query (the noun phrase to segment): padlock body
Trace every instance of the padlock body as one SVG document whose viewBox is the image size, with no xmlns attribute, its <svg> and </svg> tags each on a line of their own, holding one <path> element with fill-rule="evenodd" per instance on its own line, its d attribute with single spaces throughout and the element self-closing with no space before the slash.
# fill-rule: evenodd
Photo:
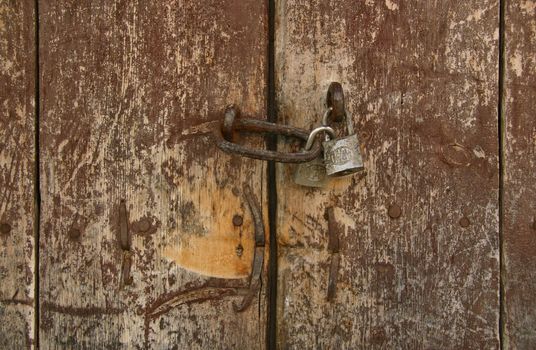
<svg viewBox="0 0 536 350">
<path fill-rule="evenodd" d="M 323 142 L 325 167 L 327 176 L 335 177 L 349 175 L 365 169 L 359 147 L 359 143 L 356 133 L 342 138 L 339 138 Z"/>
<path fill-rule="evenodd" d="M 323 187 L 326 183 L 327 179 L 325 166 L 324 161 L 322 157 L 318 157 L 313 160 L 309 162 L 304 163 L 300 163 L 297 167 L 294 176 L 294 182 L 299 185 L 303 186 L 312 187 Z"/>
</svg>

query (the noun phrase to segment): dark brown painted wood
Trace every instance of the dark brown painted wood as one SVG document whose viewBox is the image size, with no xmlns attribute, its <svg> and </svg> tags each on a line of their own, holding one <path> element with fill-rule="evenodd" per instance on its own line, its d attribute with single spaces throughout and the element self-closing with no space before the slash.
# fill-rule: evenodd
<svg viewBox="0 0 536 350">
<path fill-rule="evenodd" d="M 22 349 L 32 347 L 34 342 L 34 320 L 35 316 L 34 299 L 35 257 L 34 218 L 35 214 L 34 183 L 35 157 L 35 49 L 35 16 L 34 1 L 20 0 L 22 1 L 0 1 L 0 349 Z"/>
<path fill-rule="evenodd" d="M 248 184 L 263 203 L 265 164 L 229 156 L 216 150 L 209 136 L 209 122 L 221 118 L 226 104 L 235 102 L 246 113 L 261 118 L 265 115 L 266 9 L 264 3 L 255 0 L 227 1 L 224 6 L 220 1 L 40 1 L 41 141 L 42 208 L 40 274 L 40 339 L 42 348 L 130 348 L 183 349 L 231 348 L 264 349 L 266 307 L 264 290 L 244 313 L 233 312 L 233 302 L 238 302 L 246 290 L 254 246 L 252 220 L 243 193 L 243 185 Z M 243 226 L 234 226 L 232 220 L 236 214 L 243 216 Z"/>
<path fill-rule="evenodd" d="M 503 231 L 504 291 L 504 349 L 536 349 L 536 170 L 536 125 L 535 121 L 536 111 L 536 1 L 505 1 L 505 45 L 504 108 L 504 212 Z"/>
<path fill-rule="evenodd" d="M 276 54 L 277 96 L 280 121 L 303 127 L 318 125 L 324 110 L 324 97 L 330 81 L 340 81 L 346 91 L 348 109 L 359 135 L 365 160 L 366 173 L 334 181 L 325 189 L 305 189 L 292 182 L 293 166 L 278 166 L 278 207 L 279 269 L 278 340 L 280 349 L 493 349 L 499 346 L 499 299 L 498 128 L 497 119 L 499 9 L 497 0 L 427 1 L 368 0 L 335 2 L 294 0 L 277 0 Z M 335 298 L 330 302 L 326 301 L 331 255 L 328 245 L 328 223 L 324 216 L 325 208 L 330 206 L 340 227 L 340 263 Z"/>
</svg>

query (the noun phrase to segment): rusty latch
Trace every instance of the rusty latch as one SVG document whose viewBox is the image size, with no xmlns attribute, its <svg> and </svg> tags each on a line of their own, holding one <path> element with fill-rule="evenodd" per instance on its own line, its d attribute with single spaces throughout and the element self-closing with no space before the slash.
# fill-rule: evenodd
<svg viewBox="0 0 536 350">
<path fill-rule="evenodd" d="M 235 133 L 240 131 L 258 134 L 270 134 L 279 135 L 296 138 L 302 140 L 305 144 L 309 137 L 309 132 L 303 129 L 295 127 L 273 123 L 262 120 L 246 118 L 239 118 L 237 108 L 231 105 L 226 109 L 223 121 L 220 125 L 216 125 L 213 129 L 213 136 L 218 147 L 225 152 L 238 155 L 261 160 L 272 161 L 287 163 L 301 163 L 310 161 L 319 156 L 322 150 L 320 142 L 317 138 L 309 150 L 302 149 L 298 152 L 292 153 L 281 152 L 261 149 L 253 149 L 233 142 Z"/>
<path fill-rule="evenodd" d="M 254 227 L 254 231 L 255 247 L 253 261 L 253 266 L 249 284 L 249 289 L 243 299 L 239 304 L 233 304 L 234 312 L 241 312 L 247 309 L 257 294 L 259 293 L 261 285 L 261 277 L 264 263 L 265 245 L 265 232 L 261 209 L 260 208 L 255 197 L 248 185 L 244 186 L 244 194 L 253 219 Z"/>
</svg>

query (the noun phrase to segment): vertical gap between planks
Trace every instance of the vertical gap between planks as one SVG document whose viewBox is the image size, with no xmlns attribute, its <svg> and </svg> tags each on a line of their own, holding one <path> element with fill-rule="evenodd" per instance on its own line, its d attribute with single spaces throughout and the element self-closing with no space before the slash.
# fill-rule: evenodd
<svg viewBox="0 0 536 350">
<path fill-rule="evenodd" d="M 505 271 L 504 266 L 504 182 L 505 160 L 504 154 L 505 134 L 504 99 L 505 52 L 505 0 L 499 0 L 499 40 L 498 95 L 498 132 L 499 154 L 499 270 L 499 339 L 500 349 L 504 349 L 504 324 L 505 320 L 504 275 Z"/>
<path fill-rule="evenodd" d="M 268 278 L 268 311 L 266 328 L 266 347 L 271 350 L 276 348 L 277 320 L 277 289 L 278 267 L 277 262 L 278 258 L 277 243 L 277 197 L 276 174 L 276 165 L 274 161 L 268 162 L 267 173 L 269 229 L 269 255 Z M 276 5 L 275 0 L 267 0 L 268 12 L 268 36 L 267 59 L 267 103 L 268 121 L 273 122 L 277 121 L 276 97 L 275 92 L 275 7 Z M 277 138 L 274 134 L 267 137 L 267 148 L 270 150 L 277 150 Z"/>
<path fill-rule="evenodd" d="M 39 67 L 40 63 L 39 48 L 39 0 L 34 0 L 34 15 L 35 31 L 34 35 L 35 45 L 35 90 L 34 131 L 34 209 L 34 297 L 34 348 L 39 349 L 40 345 L 39 340 L 39 321 L 40 317 L 39 306 L 39 300 L 40 291 L 39 286 L 40 282 L 39 275 L 39 263 L 40 251 L 39 246 L 41 211 L 40 171 L 40 119 L 40 72 Z"/>
</svg>

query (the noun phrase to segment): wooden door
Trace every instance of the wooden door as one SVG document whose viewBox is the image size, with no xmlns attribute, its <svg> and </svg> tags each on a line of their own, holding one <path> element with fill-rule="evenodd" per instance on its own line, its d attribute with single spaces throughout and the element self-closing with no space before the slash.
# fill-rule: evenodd
<svg viewBox="0 0 536 350">
<path fill-rule="evenodd" d="M 499 221 L 498 102 L 499 10 L 497 1 L 343 1 L 335 2 L 278 0 L 276 10 L 276 87 L 280 121 L 309 128 L 319 124 L 325 108 L 325 95 L 330 81 L 339 81 L 345 90 L 348 114 L 352 119 L 361 142 L 366 170 L 361 174 L 333 181 L 323 190 L 300 188 L 293 183 L 291 166 L 278 167 L 278 237 L 279 241 L 278 344 L 283 349 L 492 349 L 499 345 Z M 328 245 L 328 223 L 324 211 L 333 207 L 332 220 L 339 236 L 340 263 L 335 298 L 326 301 L 331 260 L 336 258 Z"/>
<path fill-rule="evenodd" d="M 250 186 L 259 203 L 264 203 L 265 164 L 218 153 L 210 137 L 210 122 L 219 118 L 227 103 L 235 102 L 246 112 L 260 118 L 265 118 L 266 10 L 263 2 L 253 1 L 228 1 L 224 7 L 219 1 L 40 1 L 40 160 L 41 188 L 39 334 L 40 348 L 120 348 L 203 349 L 220 346 L 226 348 L 263 348 L 266 313 L 264 289 L 245 312 L 233 312 L 233 303 L 239 302 L 248 286 L 254 247 L 252 219 L 244 195 L 244 186 Z M 232 225 L 235 214 L 244 218 L 241 226 Z"/>
<path fill-rule="evenodd" d="M 443 1 L 364 0 L 328 2 L 317 0 L 135 1 L 0 0 L 0 349 L 532 349 L 536 347 L 536 211 L 535 151 L 536 4 L 532 1 L 481 0 Z M 297 165 L 268 163 L 222 152 L 211 137 L 211 128 L 222 119 L 225 107 L 234 102 L 244 116 L 310 129 L 319 125 L 326 108 L 326 92 L 331 82 L 342 83 L 347 110 L 358 136 L 366 170 L 352 176 L 332 180 L 322 189 L 300 187 L 292 181 Z M 255 255 L 260 250 L 264 255 L 260 289 L 249 290 Z M 255 242 L 255 220 L 264 222 L 266 247 Z M 274 149 L 274 141 L 245 137 L 239 141 Z M 280 137 L 276 145 L 281 152 L 297 146 Z M 345 132 L 343 123 L 332 122 L 339 135 Z M 238 311 L 236 306 L 249 300 L 249 305 Z"/>
</svg>

